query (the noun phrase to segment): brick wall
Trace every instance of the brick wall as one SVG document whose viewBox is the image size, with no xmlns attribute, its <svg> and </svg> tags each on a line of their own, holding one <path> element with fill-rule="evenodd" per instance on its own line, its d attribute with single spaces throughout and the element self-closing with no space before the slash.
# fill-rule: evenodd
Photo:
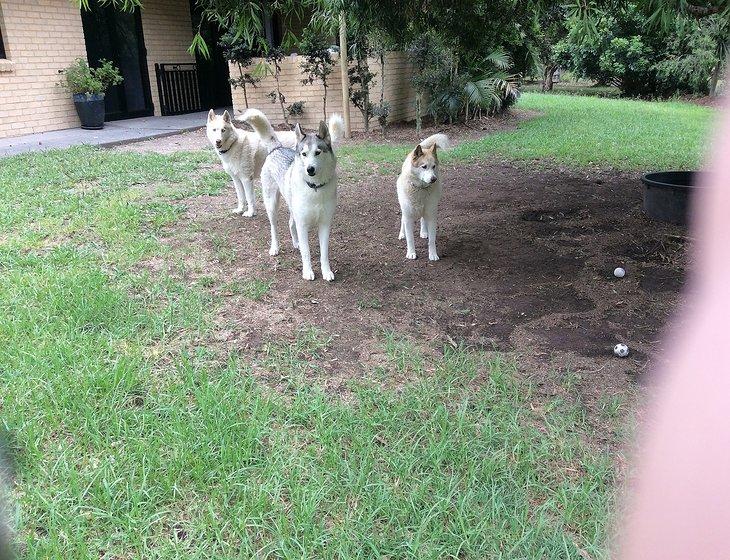
<svg viewBox="0 0 730 560">
<path fill-rule="evenodd" d="M 58 70 L 70 64 L 77 57 L 86 57 L 86 52 L 80 14 L 70 0 L 2 0 L 0 7 L 0 23 L 8 60 L 0 61 L 0 138 L 23 134 L 73 127 L 78 125 L 78 119 L 69 94 L 55 85 L 59 79 Z"/>
<path fill-rule="evenodd" d="M 142 23 L 145 45 L 147 49 L 147 59 L 151 90 L 156 115 L 160 115 L 160 105 L 154 63 L 172 63 L 195 62 L 195 57 L 190 55 L 187 50 L 191 43 L 193 35 L 189 0 L 143 0 Z"/>
<path fill-rule="evenodd" d="M 311 128 L 317 125 L 323 116 L 322 105 L 323 86 L 316 82 L 311 85 L 302 85 L 303 76 L 300 66 L 303 59 L 297 55 L 290 55 L 282 63 L 282 72 L 280 78 L 281 89 L 286 98 L 286 105 L 299 101 L 305 101 L 304 114 L 296 119 L 290 118 L 291 122 L 299 121 L 303 126 Z M 415 120 L 415 95 L 409 81 L 414 71 L 403 52 L 388 52 L 385 62 L 385 98 L 391 105 L 390 122 Z M 279 105 L 272 103 L 267 94 L 276 88 L 274 78 L 269 76 L 257 84 L 256 88 L 247 87 L 249 106 L 263 110 L 274 124 L 278 124 L 284 121 Z M 342 99 L 339 60 L 336 56 L 336 66 L 328 81 L 327 113 L 342 112 Z M 370 60 L 370 69 L 377 75 L 371 85 L 372 101 L 377 104 L 380 94 L 380 68 L 378 60 Z M 364 124 L 361 112 L 351 104 L 350 110 L 352 130 L 364 130 Z M 233 100 L 236 111 L 245 110 L 243 91 L 239 88 L 233 90 Z M 231 66 L 231 77 L 238 76 L 238 67 Z M 371 119 L 371 127 L 377 127 L 377 122 Z"/>
<path fill-rule="evenodd" d="M 71 0 L 2 0 L 0 4 L 0 22 L 7 58 L 0 61 L 0 138 L 80 126 L 70 94 L 55 86 L 59 79 L 58 70 L 67 66 L 79 57 L 86 58 L 86 49 L 80 13 Z M 187 53 L 193 34 L 188 0 L 145 0 L 142 19 L 152 97 L 156 114 L 160 114 L 154 66 L 156 62 L 187 62 L 195 59 Z"/>
</svg>

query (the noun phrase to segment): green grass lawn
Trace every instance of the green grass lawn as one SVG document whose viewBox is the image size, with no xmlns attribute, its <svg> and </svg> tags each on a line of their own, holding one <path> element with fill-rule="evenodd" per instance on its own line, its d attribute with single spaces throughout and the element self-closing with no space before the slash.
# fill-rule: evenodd
<svg viewBox="0 0 730 560">
<path fill-rule="evenodd" d="M 540 112 L 539 116 L 521 123 L 515 131 L 495 133 L 483 139 L 461 143 L 446 156 L 446 161 L 469 161 L 492 155 L 521 160 L 538 160 L 545 159 L 571 165 L 588 166 L 608 166 L 621 169 L 643 171 L 697 168 L 701 163 L 708 144 L 708 137 L 716 112 L 712 109 L 681 102 L 654 102 L 567 95 L 524 93 L 519 101 L 518 108 Z M 392 172 L 400 163 L 410 147 L 402 146 L 372 145 L 366 154 L 359 147 L 347 147 L 342 150 L 346 158 L 362 163 L 370 159 L 382 164 L 387 172 Z"/>
<path fill-rule="evenodd" d="M 212 355 L 205 342 L 212 333 L 212 312 L 223 302 L 202 283 L 190 285 L 140 265 L 149 259 L 166 260 L 184 277 L 186 259 L 158 240 L 161 228 L 177 220 L 180 210 L 171 201 L 228 187 L 224 173 L 206 168 L 215 159 L 207 152 L 160 156 L 79 148 L 0 160 L 0 417 L 17 458 L 17 528 L 24 559 L 175 558 L 567 558 L 603 558 L 614 478 L 610 457 L 584 442 L 592 438 L 579 402 L 533 403 L 529 387 L 515 379 L 512 364 L 480 352 L 447 346 L 441 358 L 426 357 L 397 333 L 383 332 L 381 349 L 391 368 L 414 374 L 416 381 L 396 392 L 368 380 L 352 386 L 353 401 L 343 402 L 304 381 L 304 372 L 316 367 L 328 343 L 327 332 L 302 331 L 292 343 L 272 342 L 258 358 L 233 349 L 224 357 Z M 573 127 L 589 119 L 592 105 L 580 112 L 561 98 L 529 95 L 523 105 L 546 113 L 518 130 L 461 146 L 452 158 L 472 158 L 485 151 L 529 158 L 574 153 L 576 161 L 595 161 L 594 151 L 611 152 L 607 146 L 565 141 L 558 133 L 567 118 Z M 632 115 L 661 115 L 652 121 L 687 131 L 684 144 L 697 155 L 710 113 L 688 105 L 600 101 L 614 117 L 625 103 Z M 637 143 L 621 147 L 621 163 L 655 157 L 657 136 L 636 135 Z M 288 380 L 283 394 L 260 385 L 251 372 L 255 364 Z M 255 301 L 265 296 L 271 285 L 253 277 L 230 288 Z M 630 134 L 614 118 L 593 116 L 614 133 L 592 127 L 603 138 Z M 374 157 L 368 147 L 348 148 L 345 159 L 355 166 Z"/>
</svg>

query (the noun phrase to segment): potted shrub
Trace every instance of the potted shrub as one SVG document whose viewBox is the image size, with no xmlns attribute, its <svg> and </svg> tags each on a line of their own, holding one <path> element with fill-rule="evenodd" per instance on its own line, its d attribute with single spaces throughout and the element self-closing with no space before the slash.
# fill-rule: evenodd
<svg viewBox="0 0 730 560">
<path fill-rule="evenodd" d="M 85 59 L 78 58 L 74 63 L 61 71 L 63 78 L 58 84 L 72 94 L 77 113 L 81 121 L 81 127 L 85 129 L 100 129 L 104 127 L 105 113 L 105 93 L 109 87 L 119 84 L 123 79 L 118 68 L 113 65 L 110 61 L 102 59 L 98 68 L 91 68 Z"/>
</svg>

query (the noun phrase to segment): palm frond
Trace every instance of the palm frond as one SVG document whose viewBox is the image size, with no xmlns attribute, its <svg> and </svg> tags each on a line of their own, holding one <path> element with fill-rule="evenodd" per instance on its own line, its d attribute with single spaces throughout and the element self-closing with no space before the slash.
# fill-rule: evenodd
<svg viewBox="0 0 730 560">
<path fill-rule="evenodd" d="M 512 59 L 509 53 L 500 49 L 496 49 L 485 56 L 485 61 L 490 63 L 499 69 L 504 70 L 508 69 L 512 64 Z"/>
</svg>

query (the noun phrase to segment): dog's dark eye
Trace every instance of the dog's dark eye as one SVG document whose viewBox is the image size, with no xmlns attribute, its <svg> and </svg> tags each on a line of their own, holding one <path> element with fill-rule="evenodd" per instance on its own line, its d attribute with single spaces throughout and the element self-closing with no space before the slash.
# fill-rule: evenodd
<svg viewBox="0 0 730 560">
<path fill-rule="evenodd" d="M 303 152 L 301 153 L 302 157 L 306 157 L 307 155 L 307 153 L 305 152 Z"/>
<path fill-rule="evenodd" d="M 320 150 L 316 150 L 314 154 L 316 156 L 320 155 L 321 153 L 321 151 Z"/>
<path fill-rule="evenodd" d="M 429 166 L 425 164 L 421 166 L 423 169 L 427 169 L 428 167 Z"/>
</svg>

